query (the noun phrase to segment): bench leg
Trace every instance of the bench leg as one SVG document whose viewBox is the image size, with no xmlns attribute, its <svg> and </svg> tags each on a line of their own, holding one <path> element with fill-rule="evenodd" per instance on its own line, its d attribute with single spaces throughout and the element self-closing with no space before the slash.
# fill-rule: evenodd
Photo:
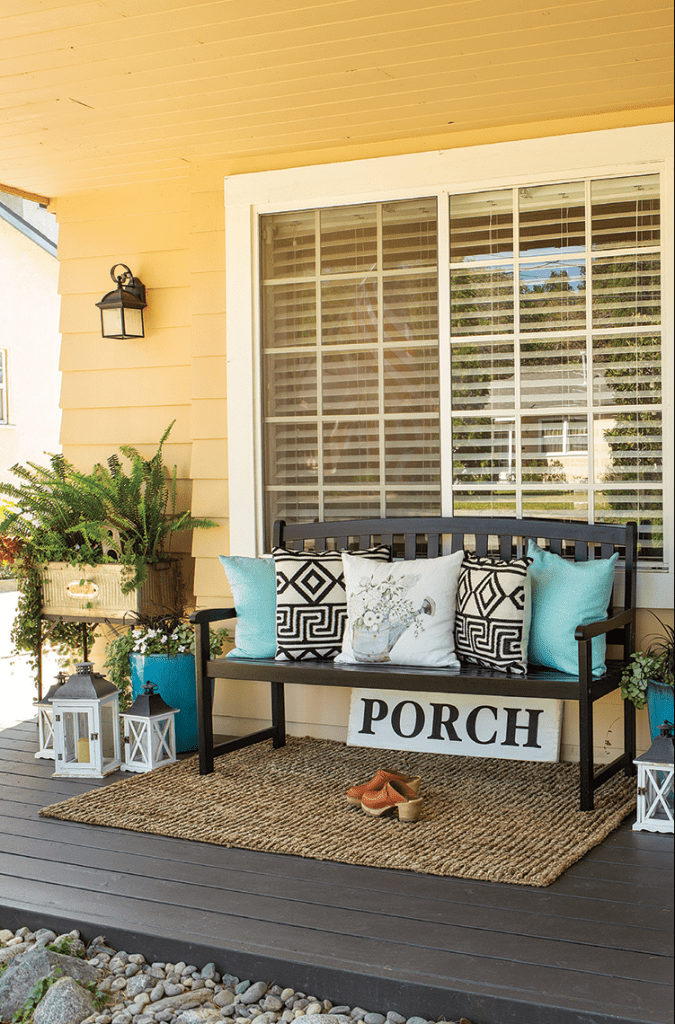
<svg viewBox="0 0 675 1024">
<path fill-rule="evenodd" d="M 196 698 L 198 731 L 199 775 L 211 774 L 214 770 L 214 755 L 212 709 L 213 701 L 213 682 L 205 676 L 204 667 L 209 656 L 209 626 L 199 624 L 195 626 L 196 634 L 196 655 L 195 659 L 196 675 Z"/>
<path fill-rule="evenodd" d="M 280 682 L 270 682 L 271 692 L 272 724 L 274 730 L 273 747 L 276 749 L 285 746 L 286 741 L 285 722 L 285 703 L 284 684 Z"/>
<path fill-rule="evenodd" d="M 580 699 L 579 704 L 580 773 L 580 810 L 594 810 L 594 788 L 593 783 L 594 769 L 593 746 L 593 702 L 590 694 L 587 690 L 584 698 Z"/>
</svg>

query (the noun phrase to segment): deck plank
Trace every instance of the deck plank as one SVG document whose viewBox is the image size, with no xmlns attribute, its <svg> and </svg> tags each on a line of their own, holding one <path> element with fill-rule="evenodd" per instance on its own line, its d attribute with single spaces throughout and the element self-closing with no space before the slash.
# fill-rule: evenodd
<svg viewBox="0 0 675 1024">
<path fill-rule="evenodd" d="M 242 977 L 270 977 L 328 998 L 374 1009 L 457 1019 L 462 1015 L 479 1024 L 672 1024 L 672 838 L 632 832 L 627 823 L 546 889 L 432 876 L 319 861 L 40 818 L 40 807 L 126 777 L 118 773 L 104 780 L 52 779 L 53 763 L 35 759 L 36 726 L 33 721 L 0 731 L 0 925 L 11 927 L 46 919 L 107 934 L 161 960 L 193 948 L 195 963 L 213 959 Z"/>
</svg>

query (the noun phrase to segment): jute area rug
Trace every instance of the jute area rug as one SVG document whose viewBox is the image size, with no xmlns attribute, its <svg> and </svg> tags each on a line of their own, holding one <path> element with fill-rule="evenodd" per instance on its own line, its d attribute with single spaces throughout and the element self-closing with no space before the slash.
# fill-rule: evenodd
<svg viewBox="0 0 675 1024">
<path fill-rule="evenodd" d="M 218 758 L 214 775 L 199 776 L 197 756 L 94 790 L 40 810 L 42 816 L 253 850 L 390 869 L 544 887 L 611 833 L 636 806 L 635 782 L 620 774 L 597 792 L 595 811 L 578 811 L 578 765 L 474 758 L 350 747 L 334 741 L 289 737 L 287 746 L 274 751 L 271 740 Z M 369 780 L 380 766 L 422 777 L 423 812 L 418 823 L 399 822 L 397 815 L 374 818 L 346 803 L 346 788 Z"/>
</svg>

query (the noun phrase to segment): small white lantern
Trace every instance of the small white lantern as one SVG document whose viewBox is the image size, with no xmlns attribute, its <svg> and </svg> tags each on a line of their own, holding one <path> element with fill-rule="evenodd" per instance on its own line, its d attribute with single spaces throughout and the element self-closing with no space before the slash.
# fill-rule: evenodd
<svg viewBox="0 0 675 1024">
<path fill-rule="evenodd" d="M 633 826 L 633 830 L 666 833 L 674 833 L 673 807 L 674 803 L 674 766 L 673 725 L 665 722 L 660 728 L 660 734 L 653 741 L 649 751 L 634 760 L 638 770 L 637 783 L 637 820 Z"/>
<path fill-rule="evenodd" d="M 58 673 L 56 680 L 45 696 L 37 702 L 38 722 L 38 751 L 34 754 L 35 758 L 54 759 L 54 738 L 52 701 L 55 695 L 65 683 L 68 677 L 64 671 Z"/>
<path fill-rule="evenodd" d="M 148 681 L 131 706 L 121 714 L 124 724 L 124 762 L 121 767 L 123 771 L 138 772 L 145 772 L 176 761 L 175 716 L 178 710 L 167 705 L 152 683 Z"/>
<path fill-rule="evenodd" d="M 93 663 L 86 662 L 76 666 L 77 670 L 59 690 L 52 699 L 54 731 L 55 777 L 89 777 L 102 778 L 118 769 L 121 763 L 120 750 L 119 693 L 115 685 L 93 670 Z"/>
</svg>

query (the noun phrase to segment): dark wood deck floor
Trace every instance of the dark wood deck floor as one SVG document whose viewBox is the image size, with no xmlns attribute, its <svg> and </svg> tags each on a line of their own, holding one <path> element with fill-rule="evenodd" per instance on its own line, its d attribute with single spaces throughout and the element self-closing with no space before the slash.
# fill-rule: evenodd
<svg viewBox="0 0 675 1024">
<path fill-rule="evenodd" d="M 673 1020 L 672 837 L 631 832 L 629 822 L 546 889 L 431 877 L 413 873 L 365 868 L 234 849 L 38 818 L 40 807 L 116 779 L 77 781 L 52 779 L 53 762 L 35 760 L 36 724 L 25 722 L 0 732 L 0 927 L 45 924 L 62 928 L 79 927 L 87 939 L 103 932 L 115 947 L 141 952 L 153 960 L 190 959 L 199 966 L 213 959 L 219 967 L 241 977 L 273 980 L 339 1003 L 457 1021 L 462 1014 L 476 1024 L 621 1024 L 629 1022 L 664 1024 Z"/>
</svg>

